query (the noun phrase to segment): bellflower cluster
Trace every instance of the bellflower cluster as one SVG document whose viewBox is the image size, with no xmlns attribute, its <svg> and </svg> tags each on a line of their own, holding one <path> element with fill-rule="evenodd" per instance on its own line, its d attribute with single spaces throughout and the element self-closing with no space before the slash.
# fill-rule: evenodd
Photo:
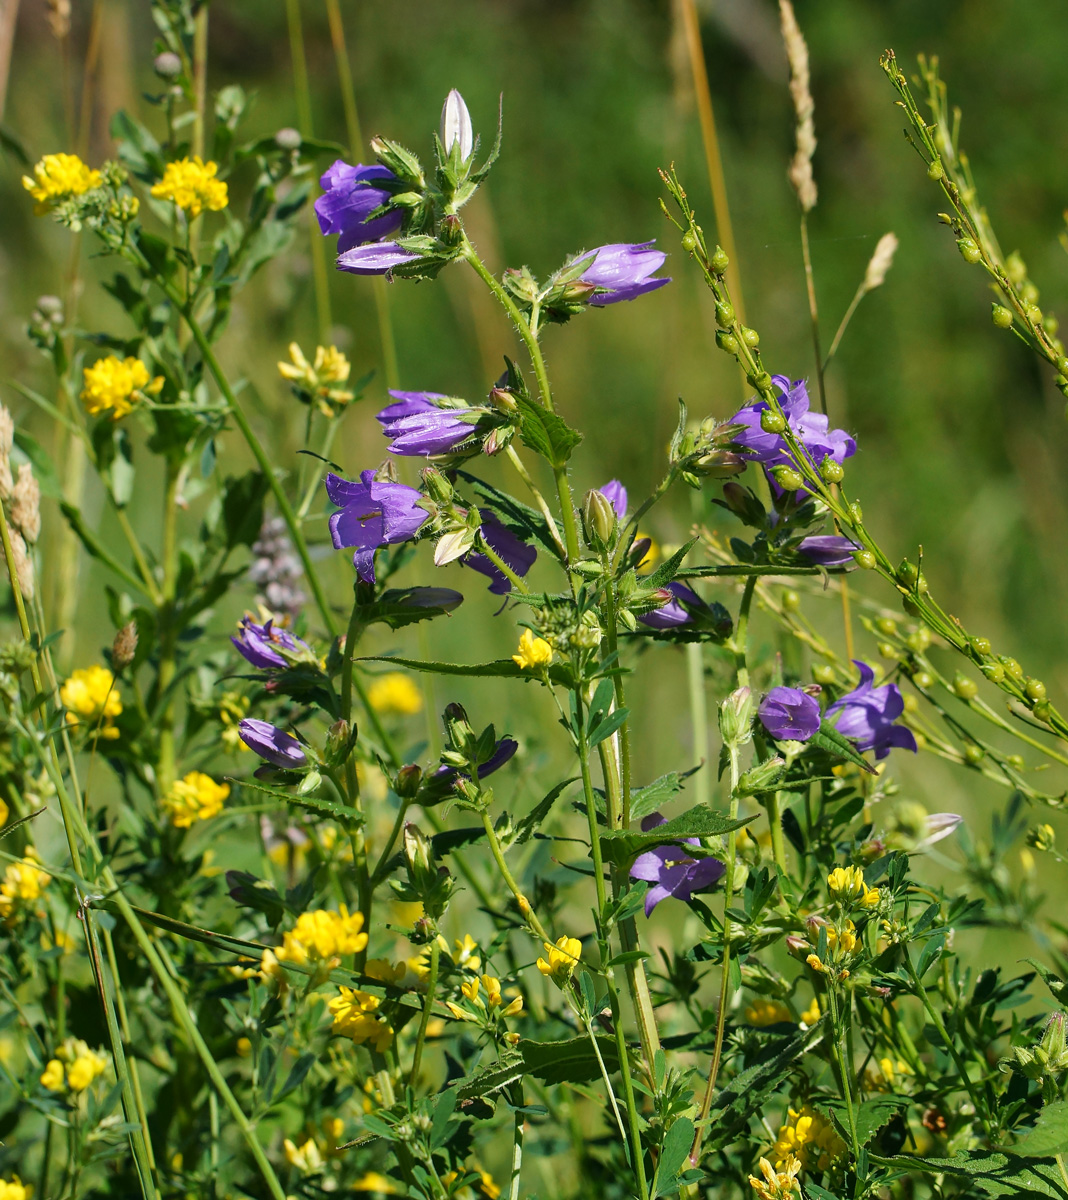
<svg viewBox="0 0 1068 1200">
<path fill-rule="evenodd" d="M 394 173 L 384 166 L 358 164 L 354 166 L 337 159 L 320 178 L 320 185 L 324 190 L 313 206 L 323 236 L 338 236 L 337 250 L 339 255 L 358 246 L 380 242 L 400 230 L 404 212 L 396 207 L 373 216 L 376 211 L 388 205 L 401 185 Z"/>
<path fill-rule="evenodd" d="M 331 501 L 342 510 L 330 516 L 329 526 L 335 548 L 355 547 L 354 561 L 359 577 L 370 584 L 375 582 L 374 557 L 376 549 L 410 540 L 429 518 L 429 513 L 418 505 L 423 495 L 413 487 L 384 480 L 376 480 L 374 471 L 369 469 L 362 472 L 358 482 L 349 481 L 330 472 L 326 479 L 326 490 Z"/>
</svg>

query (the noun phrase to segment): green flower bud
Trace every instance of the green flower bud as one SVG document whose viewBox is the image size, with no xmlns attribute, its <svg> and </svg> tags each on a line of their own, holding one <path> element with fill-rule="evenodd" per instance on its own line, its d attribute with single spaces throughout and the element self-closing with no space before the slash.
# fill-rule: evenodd
<svg viewBox="0 0 1068 1200">
<path fill-rule="evenodd" d="M 906 559 L 904 559 L 899 566 L 897 572 L 897 579 L 903 586 L 909 589 L 913 589 L 916 585 L 919 577 L 919 572 L 917 567 Z"/>
<path fill-rule="evenodd" d="M 751 738 L 754 707 L 754 700 L 751 688 L 741 686 L 725 698 L 720 707 L 719 716 L 719 726 L 724 745 L 737 748 L 747 743 Z"/>
<path fill-rule="evenodd" d="M 926 671 L 918 671 L 912 677 L 913 684 L 922 690 L 927 690 L 933 686 L 934 680 L 932 676 Z"/>
<path fill-rule="evenodd" d="M 1042 700 L 1046 698 L 1046 686 L 1042 681 L 1032 678 L 1028 678 L 1025 682 L 1024 689 L 1028 698 L 1034 701 Z"/>
<path fill-rule="evenodd" d="M 1053 710 L 1048 700 L 1040 699 L 1034 703 L 1032 711 L 1034 716 L 1040 720 L 1047 722 L 1050 720 Z"/>
<path fill-rule="evenodd" d="M 709 261 L 710 267 L 715 274 L 719 275 L 723 275 L 726 271 L 730 261 L 728 256 L 720 246 L 717 246 Z"/>
<path fill-rule="evenodd" d="M 1027 837 L 1027 844 L 1032 847 L 1041 851 L 1047 851 L 1053 848 L 1055 841 L 1055 831 L 1051 825 L 1045 824 L 1029 830 Z"/>
<path fill-rule="evenodd" d="M 863 523 L 863 510 L 858 500 L 850 503 L 848 510 L 853 521 L 859 524 Z"/>
<path fill-rule="evenodd" d="M 927 175 L 930 180 L 935 181 L 941 180 L 944 175 L 944 169 L 941 160 L 936 157 L 929 165 L 927 171 Z"/>
<path fill-rule="evenodd" d="M 746 345 L 751 348 L 755 348 L 759 345 L 760 339 L 759 333 L 754 329 L 750 327 L 742 327 L 742 338 Z"/>
<path fill-rule="evenodd" d="M 583 516 L 587 537 L 597 547 L 607 547 L 616 529 L 617 518 L 612 504 L 602 492 L 592 488 L 585 496 L 583 504 Z"/>
<path fill-rule="evenodd" d="M 906 642 L 907 646 L 916 654 L 921 654 L 927 650 L 931 643 L 931 635 L 925 626 L 920 626 L 907 637 Z"/>
<path fill-rule="evenodd" d="M 966 763 L 975 766 L 983 759 L 985 753 L 981 747 L 973 743 L 969 743 L 964 747 L 963 756 Z"/>
<path fill-rule="evenodd" d="M 980 636 L 975 636 L 969 639 L 969 644 L 973 653 L 979 656 L 985 656 L 990 654 L 992 649 L 992 645 L 988 638 Z"/>
<path fill-rule="evenodd" d="M 1002 683 L 1005 678 L 1005 670 L 1001 663 L 994 661 L 991 661 L 981 664 L 980 669 L 985 676 L 992 682 L 996 684 Z"/>
<path fill-rule="evenodd" d="M 698 238 L 692 230 L 688 230 L 683 236 L 681 240 L 683 249 L 688 253 L 693 253 L 697 248 L 699 244 Z"/>
<path fill-rule="evenodd" d="M 814 681 L 824 686 L 832 684 L 835 679 L 835 673 L 833 667 L 827 664 L 817 664 L 812 669 L 812 674 Z"/>
<path fill-rule="evenodd" d="M 1024 759 L 1019 754 L 1014 754 L 1006 757 L 1005 762 L 1010 768 L 1016 771 L 1022 771 L 1026 766 Z"/>
<path fill-rule="evenodd" d="M 998 660 L 1005 670 L 1008 675 L 1018 682 L 1023 682 L 1024 678 L 1024 674 L 1023 670 L 1019 664 L 1014 658 L 1007 656 L 999 656 Z"/>
<path fill-rule="evenodd" d="M 973 700 L 978 693 L 978 685 L 970 678 L 961 672 L 957 672 L 953 681 L 953 691 L 960 698 L 966 701 Z"/>
<path fill-rule="evenodd" d="M 489 401 L 499 410 L 509 415 L 515 415 L 519 410 L 517 402 L 512 392 L 502 388 L 494 387 L 489 391 Z"/>
<path fill-rule="evenodd" d="M 787 427 L 787 422 L 784 416 L 770 408 L 768 408 L 762 411 L 760 421 L 761 429 L 765 432 L 773 434 L 781 433 Z"/>
<path fill-rule="evenodd" d="M 1068 1065 L 1068 1048 L 1066 1044 L 1065 1014 L 1061 1011 L 1056 1011 L 1048 1018 L 1039 1046 L 1040 1052 L 1044 1054 L 1049 1070 L 1055 1072 L 1063 1071 Z"/>
<path fill-rule="evenodd" d="M 777 756 L 755 765 L 743 773 L 739 780 L 738 789 L 738 795 L 752 795 L 758 792 L 771 788 L 782 773 L 785 766 L 785 760 Z"/>
<path fill-rule="evenodd" d="M 843 466 L 830 456 L 827 456 L 823 461 L 820 468 L 823 479 L 829 483 L 839 483 L 844 477 L 845 472 Z"/>
<path fill-rule="evenodd" d="M 1010 281 L 1018 286 L 1025 282 L 1027 275 L 1026 265 L 1018 252 L 1014 251 L 1005 260 L 1005 271 Z"/>
<path fill-rule="evenodd" d="M 420 767 L 413 764 L 402 766 L 397 773 L 396 779 L 393 783 L 393 787 L 399 797 L 403 799 L 412 799 L 417 795 L 422 778 L 422 772 Z"/>
<path fill-rule="evenodd" d="M 431 850 L 428 842 L 417 826 L 411 823 L 405 823 L 403 833 L 403 850 L 410 879 L 417 886 L 423 885 L 432 878 Z"/>
<path fill-rule="evenodd" d="M 715 309 L 716 320 L 720 326 L 726 328 L 733 324 L 735 320 L 735 311 L 732 305 L 727 301 L 721 301 L 716 304 Z"/>
<path fill-rule="evenodd" d="M 789 467 L 779 466 L 772 469 L 772 474 L 781 488 L 786 491 L 798 491 L 804 483 L 803 475 Z"/>
<path fill-rule="evenodd" d="M 874 622 L 876 629 L 885 636 L 894 636 L 898 631 L 897 623 L 893 618 L 885 617 L 880 617 Z"/>
<path fill-rule="evenodd" d="M 794 612 L 800 610 L 801 600 L 799 594 L 791 589 L 787 589 L 782 595 L 782 605 L 785 611 Z"/>
<path fill-rule="evenodd" d="M 739 345 L 736 337 L 727 331 L 720 329 L 716 331 L 716 344 L 722 350 L 732 355 L 736 355 L 739 349 Z"/>
<path fill-rule="evenodd" d="M 977 243 L 971 237 L 963 237 L 957 240 L 957 244 L 963 258 L 970 264 L 978 263 L 982 257 L 982 253 Z"/>
<path fill-rule="evenodd" d="M 863 569 L 874 569 L 876 565 L 877 561 L 874 553 L 866 549 L 862 549 L 853 554 L 854 561 Z"/>
<path fill-rule="evenodd" d="M 892 644 L 887 642 L 880 642 L 877 646 L 878 652 L 882 657 L 893 660 L 899 658 L 900 654 L 898 648 Z"/>
<path fill-rule="evenodd" d="M 422 470 L 421 475 L 424 486 L 429 496 L 438 504 L 449 504 L 453 497 L 453 487 L 446 475 L 435 467 L 427 467 Z"/>
<path fill-rule="evenodd" d="M 1032 304 L 1028 304 L 1025 308 L 1025 314 L 1032 323 L 1039 326 L 1043 320 L 1043 313 L 1039 306 Z"/>
<path fill-rule="evenodd" d="M 1028 280 L 1019 288 L 1019 294 L 1020 298 L 1025 305 L 1036 305 L 1040 294 L 1038 288 L 1033 282 Z"/>
<path fill-rule="evenodd" d="M 1061 375 L 1068 375 L 1068 356 L 1061 355 L 1056 362 L 1056 368 Z"/>
<path fill-rule="evenodd" d="M 998 328 L 1005 329 L 1011 328 L 1013 321 L 1013 314 L 1011 310 L 1000 304 L 994 303 L 992 306 L 992 318 L 993 322 Z"/>
</svg>

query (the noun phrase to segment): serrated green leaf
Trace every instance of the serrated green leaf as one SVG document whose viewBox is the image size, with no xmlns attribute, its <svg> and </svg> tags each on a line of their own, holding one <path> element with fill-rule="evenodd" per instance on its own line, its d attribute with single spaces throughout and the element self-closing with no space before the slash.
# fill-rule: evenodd
<svg viewBox="0 0 1068 1200">
<path fill-rule="evenodd" d="M 272 796 L 282 802 L 309 810 L 345 823 L 353 822 L 362 824 L 364 819 L 363 814 L 357 809 L 329 799 L 312 795 L 301 795 L 253 780 L 227 777 L 228 781 L 238 786 L 251 789 Z"/>
<path fill-rule="evenodd" d="M 683 773 L 671 772 L 660 777 L 649 784 L 632 792 L 630 809 L 632 821 L 637 822 L 656 811 L 671 800 L 682 788 L 685 780 L 693 771 Z"/>
<path fill-rule="evenodd" d="M 525 1072 L 547 1084 L 588 1082 L 601 1078 L 601 1071 L 589 1037 L 583 1036 L 557 1042 L 541 1042 L 524 1039 L 517 1046 L 522 1058 Z M 597 1035 L 598 1048 L 607 1069 L 611 1072 L 618 1068 L 618 1053 L 615 1039 L 604 1035 Z"/>
<path fill-rule="evenodd" d="M 522 1078 L 527 1070 L 522 1056 L 516 1055 L 509 1057 L 496 1066 L 479 1072 L 460 1081 L 456 1086 L 458 1099 L 462 1101 L 481 1097 L 502 1089 Z"/>
<path fill-rule="evenodd" d="M 1012 1153 L 1017 1156 L 1029 1158 L 1036 1157 L 1047 1157 L 1068 1151 L 1068 1101 L 1060 1100 L 1046 1105 L 1039 1114 L 1036 1124 L 1018 1140 L 1012 1148 Z"/>
<path fill-rule="evenodd" d="M 524 541 L 536 540 L 553 553 L 557 553 L 558 549 L 550 534 L 548 526 L 542 514 L 464 470 L 456 471 L 458 477 L 470 484 L 478 495 L 488 503 L 499 521 L 511 532 Z"/>
<path fill-rule="evenodd" d="M 732 821 L 725 813 L 702 806 L 698 806 L 649 831 L 617 830 L 602 833 L 601 838 L 604 857 L 619 865 L 625 865 L 638 853 L 649 848 L 694 837 L 718 836 L 739 828 L 755 820 L 755 816 Z"/>
<path fill-rule="evenodd" d="M 511 837 L 504 841 L 504 845 L 521 844 L 529 840 L 534 831 L 540 827 L 557 799 L 568 786 L 577 781 L 578 777 L 570 777 L 552 788 L 537 806 L 519 820 Z"/>
<path fill-rule="evenodd" d="M 986 1149 L 976 1149 L 959 1153 L 951 1158 L 924 1158 L 902 1154 L 880 1162 L 907 1173 L 943 1174 L 966 1182 L 969 1193 L 995 1197 L 1021 1197 L 1042 1196 L 1065 1200 L 1068 1190 L 1055 1163 L 1035 1161 Z"/>
<path fill-rule="evenodd" d="M 643 587 L 660 588 L 674 580 L 683 560 L 699 539 L 695 537 L 684 544 L 652 574 L 642 580 Z"/>
<path fill-rule="evenodd" d="M 809 739 L 809 743 L 836 757 L 843 758 L 871 774 L 876 774 L 875 768 L 865 760 L 852 743 L 836 730 L 833 724 L 825 719 L 821 723 L 819 730 Z"/>
<path fill-rule="evenodd" d="M 582 435 L 571 427 L 558 415 L 550 412 L 525 395 L 515 393 L 514 398 L 519 408 L 520 422 L 520 436 L 523 444 L 544 458 L 555 468 L 565 467 L 572 452 L 582 439 Z"/>
</svg>

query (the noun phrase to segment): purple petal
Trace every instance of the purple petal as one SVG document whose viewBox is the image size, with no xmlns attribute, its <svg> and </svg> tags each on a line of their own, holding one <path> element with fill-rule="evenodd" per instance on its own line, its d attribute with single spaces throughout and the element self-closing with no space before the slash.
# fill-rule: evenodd
<svg viewBox="0 0 1068 1200">
<path fill-rule="evenodd" d="M 847 537 L 836 535 L 819 535 L 804 538 L 797 547 L 799 552 L 816 564 L 826 566 L 848 565 L 857 566 L 852 555 L 861 548 Z"/>
<path fill-rule="evenodd" d="M 612 480 L 602 486 L 599 490 L 611 504 L 618 520 L 622 521 L 625 519 L 628 505 L 628 496 L 626 488 L 617 480 Z"/>
<path fill-rule="evenodd" d="M 678 855 L 678 851 L 673 847 L 663 846 L 655 849 L 646 851 L 636 857 L 629 873 L 632 878 L 648 881 L 655 881 L 660 879 L 662 874 L 666 869 L 666 863 Z"/>
<path fill-rule="evenodd" d="M 307 759 L 298 739 L 269 723 L 258 719 L 246 718 L 240 722 L 238 728 L 241 739 L 257 754 L 268 762 L 280 768 L 289 769 L 306 765 Z"/>
<path fill-rule="evenodd" d="M 358 246 L 342 253 L 338 256 L 336 264 L 339 270 L 359 275 L 379 275 L 419 259 L 419 255 L 403 249 L 395 242 L 382 242 Z"/>
<path fill-rule="evenodd" d="M 649 917 L 658 904 L 669 897 L 671 893 L 667 888 L 658 884 L 649 889 L 646 894 L 644 906 L 646 916 Z"/>
<path fill-rule="evenodd" d="M 787 740 L 806 741 L 818 731 L 821 721 L 820 709 L 816 700 L 799 689 L 784 687 L 776 687 L 769 692 L 760 705 L 758 712 L 761 721 L 771 736 L 777 740 Z"/>
</svg>

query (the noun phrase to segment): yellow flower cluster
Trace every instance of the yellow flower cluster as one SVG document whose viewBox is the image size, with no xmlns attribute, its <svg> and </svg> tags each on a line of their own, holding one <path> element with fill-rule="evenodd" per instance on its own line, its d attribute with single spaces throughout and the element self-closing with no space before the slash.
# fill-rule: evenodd
<svg viewBox="0 0 1068 1200">
<path fill-rule="evenodd" d="M 518 652 L 512 656 L 513 661 L 523 670 L 535 670 L 542 667 L 546 667 L 551 663 L 553 656 L 553 650 L 550 644 L 543 639 L 534 635 L 530 630 L 526 628 L 520 638 Z"/>
<path fill-rule="evenodd" d="M 847 967 L 860 944 L 854 923 L 850 920 L 846 920 L 840 929 L 830 925 L 826 927 L 829 956 L 829 963 L 838 970 L 834 973 L 828 963 L 823 962 L 815 952 L 808 954 L 805 962 L 814 970 L 823 974 L 837 973 L 838 978 L 847 979 L 850 973 Z"/>
<path fill-rule="evenodd" d="M 370 1171 L 361 1176 L 353 1185 L 354 1190 L 361 1194 L 367 1193 L 371 1194 L 396 1195 L 396 1189 L 392 1183 L 378 1172 Z"/>
<path fill-rule="evenodd" d="M 21 860 L 8 864 L 0 888 L 0 919 L 9 925 L 13 924 L 19 914 L 19 909 L 37 900 L 50 881 L 50 875 L 38 866 L 39 860 L 33 848 L 29 848 Z"/>
<path fill-rule="evenodd" d="M 784 1004 L 761 997 L 755 1000 L 745 1011 L 745 1019 L 748 1024 L 759 1027 L 788 1022 L 792 1022 L 793 1018 Z"/>
<path fill-rule="evenodd" d="M 905 1077 L 912 1077 L 914 1073 L 910 1066 L 902 1060 L 885 1057 L 878 1060 L 878 1071 L 870 1067 L 864 1072 L 864 1087 L 870 1091 L 895 1093 L 902 1090 Z"/>
<path fill-rule="evenodd" d="M 11 1180 L 0 1179 L 0 1200 L 30 1200 L 33 1191 L 32 1186 L 23 1184 L 18 1176 L 14 1176 Z"/>
<path fill-rule="evenodd" d="M 228 204 L 228 184 L 217 179 L 217 164 L 213 162 L 204 163 L 199 155 L 168 163 L 161 181 L 151 188 L 151 193 L 154 197 L 171 201 L 191 219 L 199 216 L 205 208 L 214 211 L 223 210 Z"/>
<path fill-rule="evenodd" d="M 408 675 L 401 672 L 391 672 L 376 679 L 368 689 L 368 698 L 373 709 L 380 714 L 393 714 L 405 716 L 416 715 L 423 709 L 423 698 L 420 689 Z"/>
<path fill-rule="evenodd" d="M 158 394 L 164 383 L 163 376 L 151 377 L 145 365 L 138 358 L 128 357 L 124 360 L 110 354 L 83 370 L 83 388 L 81 397 L 87 411 L 92 417 L 109 412 L 112 420 L 116 421 L 129 414 L 137 402 L 142 401 L 148 396 Z"/>
<path fill-rule="evenodd" d="M 402 960 L 394 964 L 384 959 L 368 959 L 365 965 L 364 972 L 368 977 L 389 985 L 397 986 L 402 982 L 407 972 L 407 966 Z"/>
<path fill-rule="evenodd" d="M 297 342 L 292 342 L 288 348 L 291 362 L 280 361 L 277 365 L 280 375 L 292 383 L 299 398 L 307 402 L 314 399 L 325 416 L 332 417 L 354 398 L 354 393 L 340 386 L 348 381 L 351 365 L 345 355 L 333 345 L 328 348 L 321 345 L 317 346 L 314 362 L 310 364 Z"/>
<path fill-rule="evenodd" d="M 480 978 L 476 976 L 461 984 L 461 992 L 465 999 L 480 1009 L 492 1011 L 499 1008 L 501 1017 L 509 1017 L 517 1014 L 523 1010 L 523 999 L 521 995 L 517 996 L 504 1006 L 500 980 L 493 976 L 484 973 Z M 457 1019 L 470 1019 L 468 1014 L 457 1005 L 447 1001 L 447 1006 Z M 480 982 L 486 993 L 486 1000 L 480 997 Z"/>
<path fill-rule="evenodd" d="M 836 868 L 830 872 L 826 881 L 832 898 L 845 905 L 854 904 L 864 908 L 875 908 L 879 903 L 881 895 L 879 889 L 869 887 L 865 882 L 862 871 L 856 865 L 845 868 Z"/>
<path fill-rule="evenodd" d="M 325 1165 L 323 1157 L 316 1142 L 311 1137 L 299 1147 L 290 1139 L 286 1138 L 283 1143 L 284 1155 L 288 1164 L 306 1173 L 315 1173 L 321 1171 Z"/>
<path fill-rule="evenodd" d="M 824 1171 L 846 1150 L 846 1146 L 829 1121 L 806 1105 L 799 1110 L 789 1110 L 787 1123 L 782 1126 L 772 1152 L 776 1168 L 783 1169 L 794 1159 L 799 1160 L 802 1168 L 808 1171 Z"/>
<path fill-rule="evenodd" d="M 293 930 L 284 934 L 283 945 L 276 953 L 277 960 L 301 965 L 310 961 L 326 961 L 337 957 L 358 953 L 366 947 L 369 936 L 363 932 L 364 918 L 362 913 L 356 912 L 350 915 L 346 907 L 341 904 L 339 911 L 319 910 L 304 913 L 299 916 Z"/>
<path fill-rule="evenodd" d="M 33 168 L 35 177 L 23 176 L 22 183 L 36 202 L 38 215 L 45 213 L 58 201 L 69 196 L 82 194 L 101 185 L 103 181 L 100 171 L 88 167 L 78 156 L 64 153 L 44 156 Z"/>
<path fill-rule="evenodd" d="M 800 1186 L 797 1177 L 802 1165 L 799 1159 L 790 1155 L 783 1165 L 785 1169 L 777 1173 L 768 1160 L 762 1157 L 759 1161 L 759 1167 L 764 1179 L 749 1175 L 749 1182 L 760 1200 L 788 1200 L 792 1196 L 800 1193 Z"/>
<path fill-rule="evenodd" d="M 328 1007 L 333 1015 L 333 1033 L 350 1038 L 358 1045 L 369 1041 L 376 1052 L 383 1053 L 392 1043 L 394 1033 L 386 1021 L 375 1015 L 380 1005 L 379 998 L 359 989 L 351 989 L 341 986 L 339 990 L 340 995 L 329 1002 Z"/>
<path fill-rule="evenodd" d="M 110 670 L 98 664 L 89 667 L 75 670 L 60 689 L 60 699 L 66 711 L 66 719 L 71 725 L 84 724 L 94 730 L 99 723 L 100 736 L 109 739 L 119 738 L 119 731 L 113 724 L 114 718 L 123 712 L 122 702 L 116 689 L 114 676 Z"/>
<path fill-rule="evenodd" d="M 208 775 L 195 771 L 189 773 L 181 780 L 175 782 L 169 792 L 161 801 L 162 806 L 169 815 L 173 824 L 179 828 L 190 828 L 197 820 L 207 820 L 218 815 L 230 793 L 230 785 L 217 783 Z"/>
<path fill-rule="evenodd" d="M 543 943 L 548 959 L 537 958 L 536 966 L 542 974 L 551 978 L 558 986 L 563 987 L 570 981 L 580 960 L 582 947 L 580 940 L 564 936 L 559 937 L 555 944 Z"/>
<path fill-rule="evenodd" d="M 818 998 L 814 997 L 809 1007 L 801 1014 L 801 1022 L 806 1026 L 810 1027 L 816 1024 L 821 1018 L 821 1011 Z"/>
<path fill-rule="evenodd" d="M 79 1039 L 67 1038 L 56 1053 L 56 1057 L 48 1062 L 40 1078 L 41 1084 L 50 1091 L 58 1093 L 68 1089 L 76 1094 L 85 1091 L 95 1079 L 104 1073 L 108 1064 L 108 1059 L 100 1053 L 90 1049 L 86 1043 Z"/>
<path fill-rule="evenodd" d="M 471 1169 L 477 1172 L 479 1176 L 479 1188 L 481 1196 L 485 1197 L 489 1200 L 496 1200 L 501 1194 L 501 1189 L 494 1181 L 491 1175 L 476 1163 Z M 475 1193 L 471 1187 L 465 1187 L 456 1192 L 450 1192 L 450 1196 L 454 1196 L 458 1200 L 474 1200 Z M 442 1176 L 442 1183 L 448 1188 L 460 1178 L 460 1172 L 453 1170 Z"/>
</svg>

